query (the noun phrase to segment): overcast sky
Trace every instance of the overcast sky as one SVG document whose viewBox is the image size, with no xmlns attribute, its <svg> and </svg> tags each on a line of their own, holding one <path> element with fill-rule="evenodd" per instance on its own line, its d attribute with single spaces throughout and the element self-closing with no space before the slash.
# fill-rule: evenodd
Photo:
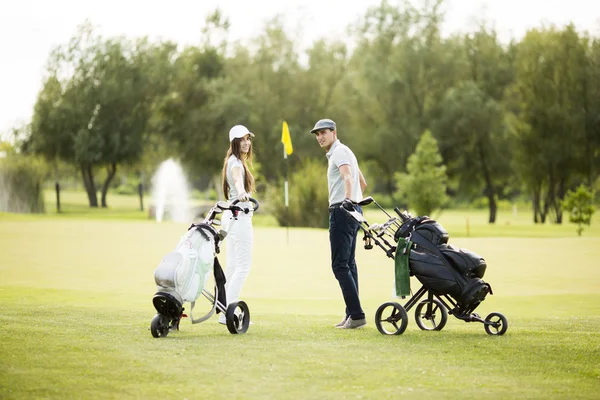
<svg viewBox="0 0 600 400">
<path fill-rule="evenodd" d="M 206 14 L 218 7 L 231 22 L 230 40 L 240 40 L 260 34 L 266 21 L 276 15 L 283 15 L 288 30 L 306 47 L 319 38 L 343 38 L 347 27 L 371 6 L 379 4 L 380 0 L 201 0 L 101 0 L 0 0 L 0 134 L 31 118 L 33 105 L 42 83 L 42 75 L 50 50 L 57 45 L 66 43 L 75 32 L 78 25 L 88 19 L 103 36 L 116 36 L 161 38 L 173 40 L 181 44 L 194 44 L 199 42 L 201 28 Z M 571 21 L 581 30 L 587 30 L 600 36 L 600 0 L 447 0 L 445 7 L 447 19 L 443 29 L 447 32 L 474 30 L 474 18 L 483 18 L 493 23 L 503 41 L 513 38 L 519 39 L 528 29 L 551 23 L 561 26 Z M 387 0 L 396 5 L 396 0 Z"/>
</svg>

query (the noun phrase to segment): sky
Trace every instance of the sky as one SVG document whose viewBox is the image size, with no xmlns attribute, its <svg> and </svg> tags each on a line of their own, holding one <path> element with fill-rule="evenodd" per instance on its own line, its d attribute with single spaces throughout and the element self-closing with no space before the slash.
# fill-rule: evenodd
<svg viewBox="0 0 600 400">
<path fill-rule="evenodd" d="M 380 0 L 162 0 L 0 0 L 0 136 L 6 140 L 10 128 L 29 122 L 32 115 L 34 103 L 43 83 L 43 74 L 50 51 L 57 45 L 65 44 L 75 34 L 77 27 L 87 19 L 96 27 L 96 31 L 104 37 L 123 36 L 132 38 L 146 36 L 154 40 L 172 40 L 182 45 L 192 45 L 200 42 L 201 29 L 206 15 L 218 7 L 231 23 L 229 39 L 245 41 L 260 34 L 268 20 L 278 15 L 282 16 L 286 29 L 305 48 L 318 39 L 347 39 L 346 30 L 370 7 L 380 4 Z M 445 32 L 468 32 L 476 29 L 476 20 L 484 19 L 496 29 L 501 40 L 507 42 L 512 38 L 520 39 L 528 29 L 548 24 L 562 26 L 572 21 L 580 31 L 586 30 L 600 37 L 600 1 L 580 0 L 446 0 L 444 8 L 446 12 Z M 396 0 L 387 0 L 391 4 L 397 4 Z"/>
</svg>

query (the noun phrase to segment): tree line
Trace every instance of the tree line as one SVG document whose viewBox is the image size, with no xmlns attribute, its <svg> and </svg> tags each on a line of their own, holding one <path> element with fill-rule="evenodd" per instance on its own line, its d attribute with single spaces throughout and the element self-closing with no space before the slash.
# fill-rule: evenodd
<svg viewBox="0 0 600 400">
<path fill-rule="evenodd" d="M 442 0 L 414 6 L 408 2 L 395 7 L 386 1 L 367 10 L 352 30 L 353 49 L 343 42 L 319 40 L 305 51 L 287 34 L 280 18 L 270 20 L 262 33 L 245 44 L 226 40 L 230 22 L 218 9 L 206 19 L 198 45 L 182 47 L 170 41 L 151 42 L 146 38 L 100 37 L 89 24 L 83 24 L 69 42 L 56 48 L 49 57 L 43 86 L 38 96 L 31 123 L 25 130 L 21 143 L 23 152 L 36 153 L 77 167 L 92 206 L 107 206 L 106 196 L 120 166 L 134 166 L 147 172 L 171 155 L 181 160 L 196 182 L 208 182 L 219 174 L 228 144 L 227 131 L 234 124 L 243 123 L 256 133 L 254 152 L 261 179 L 272 184 L 280 180 L 288 162 L 295 171 L 311 160 L 325 163 L 324 154 L 308 132 L 316 120 L 329 117 L 337 121 L 339 138 L 353 149 L 364 168 L 373 191 L 390 195 L 398 202 L 405 201 L 398 186 L 398 174 L 407 172 L 407 163 L 424 132 L 430 132 L 437 142 L 448 179 L 447 194 L 456 202 L 485 196 L 489 209 L 489 223 L 495 222 L 499 200 L 521 196 L 531 200 L 534 222 L 562 222 L 561 203 L 568 190 L 584 184 L 593 189 L 597 185 L 600 162 L 600 39 L 570 26 L 533 28 L 521 39 L 502 44 L 494 30 L 483 24 L 476 31 L 444 37 L 441 33 Z M 287 161 L 282 157 L 281 121 L 288 122 L 295 151 Z M 104 180 L 96 183 L 96 176 L 102 168 Z"/>
</svg>

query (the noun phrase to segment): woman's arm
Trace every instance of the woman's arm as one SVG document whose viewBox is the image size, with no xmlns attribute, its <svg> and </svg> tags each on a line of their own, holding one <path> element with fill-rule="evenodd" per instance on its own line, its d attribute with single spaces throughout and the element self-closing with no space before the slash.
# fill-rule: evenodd
<svg viewBox="0 0 600 400">
<path fill-rule="evenodd" d="M 244 185 L 242 174 L 242 170 L 239 166 L 234 166 L 231 170 L 232 176 L 237 193 L 239 194 L 238 199 L 243 202 L 248 201 L 249 197 L 245 190 Z"/>
</svg>

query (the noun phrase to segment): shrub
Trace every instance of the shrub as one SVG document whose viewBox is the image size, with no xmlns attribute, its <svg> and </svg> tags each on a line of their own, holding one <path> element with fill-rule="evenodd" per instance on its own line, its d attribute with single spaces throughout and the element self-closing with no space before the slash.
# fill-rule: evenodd
<svg viewBox="0 0 600 400">
<path fill-rule="evenodd" d="M 34 157 L 14 154 L 0 158 L 0 211 L 24 213 L 41 213 L 45 212 L 42 183 L 47 169 L 45 164 L 41 159 Z"/>
<path fill-rule="evenodd" d="M 474 199 L 468 206 L 469 208 L 476 209 L 489 209 L 489 200 L 486 196 L 481 196 Z M 496 205 L 498 210 L 503 211 L 512 211 L 514 203 L 507 199 L 496 199 Z"/>
<path fill-rule="evenodd" d="M 591 218 L 595 211 L 593 204 L 594 193 L 583 185 L 580 185 L 576 191 L 569 191 L 566 195 L 562 203 L 562 208 L 570 213 L 570 222 L 578 225 L 577 230 L 578 235 L 581 236 L 583 229 L 583 224 L 587 224 L 589 226 L 591 223 Z"/>
<path fill-rule="evenodd" d="M 138 194 L 139 191 L 137 183 L 136 185 L 128 183 L 126 184 L 121 184 L 114 189 L 114 193 L 121 195 L 131 195 Z"/>
<path fill-rule="evenodd" d="M 328 227 L 328 190 L 326 165 L 313 160 L 307 160 L 301 168 L 292 173 L 289 179 L 289 209 L 285 208 L 284 191 L 284 182 L 280 181 L 275 185 L 270 185 L 267 190 L 267 196 L 269 200 L 271 211 L 276 219 L 280 226 L 286 226 L 289 217 L 289 226 L 324 228 Z"/>
</svg>

